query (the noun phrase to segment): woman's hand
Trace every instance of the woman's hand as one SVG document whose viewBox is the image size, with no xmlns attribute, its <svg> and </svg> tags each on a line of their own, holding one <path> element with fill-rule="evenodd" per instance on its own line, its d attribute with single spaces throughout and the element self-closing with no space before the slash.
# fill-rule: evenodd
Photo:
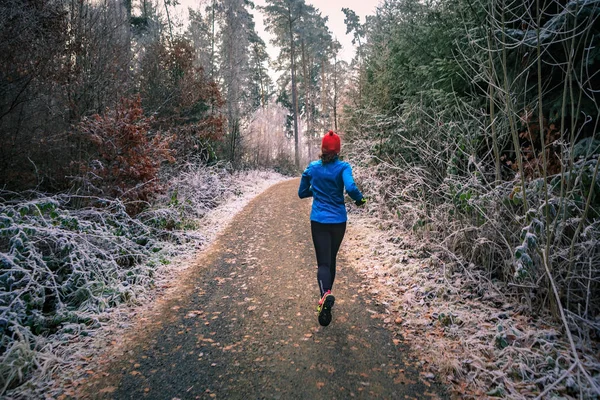
<svg viewBox="0 0 600 400">
<path fill-rule="evenodd" d="M 367 202 L 367 200 L 363 197 L 362 199 L 355 201 L 355 204 L 358 206 L 364 206 Z"/>
</svg>

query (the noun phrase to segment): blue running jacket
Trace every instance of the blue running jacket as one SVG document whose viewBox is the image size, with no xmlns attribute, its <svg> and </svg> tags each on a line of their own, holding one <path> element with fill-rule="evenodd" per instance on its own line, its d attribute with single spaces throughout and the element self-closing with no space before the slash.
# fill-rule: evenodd
<svg viewBox="0 0 600 400">
<path fill-rule="evenodd" d="M 303 173 L 298 191 L 299 198 L 304 198 L 313 197 L 312 211 L 310 217 L 311 221 L 328 224 L 347 222 L 347 213 L 344 201 L 344 189 L 353 200 L 357 201 L 363 198 L 362 194 L 355 184 L 352 174 L 352 169 L 349 163 L 337 159 L 324 165 L 321 160 L 311 162 Z"/>
</svg>

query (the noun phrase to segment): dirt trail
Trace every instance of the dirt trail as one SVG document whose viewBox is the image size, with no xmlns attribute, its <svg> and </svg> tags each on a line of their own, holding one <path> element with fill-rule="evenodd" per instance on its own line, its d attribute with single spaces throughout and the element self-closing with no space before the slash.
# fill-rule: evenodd
<svg viewBox="0 0 600 400">
<path fill-rule="evenodd" d="M 343 244 L 334 289 L 336 300 L 331 326 L 323 328 L 318 325 L 315 310 L 319 294 L 316 282 L 316 270 L 309 223 L 310 202 L 297 199 L 298 180 L 291 180 L 273 186 L 255 199 L 240 213 L 207 251 L 203 253 L 177 290 L 177 295 L 165 301 L 156 317 L 138 322 L 133 332 L 124 338 L 125 346 L 99 379 L 88 383 L 85 397 L 125 399 L 201 399 L 208 398 L 247 399 L 317 399 L 374 398 L 396 399 L 411 398 L 446 398 L 440 385 L 422 381 L 405 348 L 371 315 L 383 311 L 373 300 L 358 294 L 362 283 L 357 274 L 345 265 Z"/>
</svg>

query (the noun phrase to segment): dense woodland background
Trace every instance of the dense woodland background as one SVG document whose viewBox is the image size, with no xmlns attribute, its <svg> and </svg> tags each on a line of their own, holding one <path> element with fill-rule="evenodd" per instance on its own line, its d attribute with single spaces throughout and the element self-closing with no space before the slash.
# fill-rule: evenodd
<svg viewBox="0 0 600 400">
<path fill-rule="evenodd" d="M 183 24 L 172 19 L 177 0 L 4 0 L 0 5 L 0 236 L 0 394 L 27 385 L 42 387 L 43 374 L 51 369 L 56 342 L 94 328 L 102 311 L 131 300 L 152 286 L 154 274 L 181 248 L 204 240 L 195 229 L 205 212 L 236 192 L 235 172 L 266 167 L 293 176 L 318 155 L 321 135 L 330 128 L 343 133 L 343 157 L 353 164 L 359 184 L 370 199 L 370 210 L 441 249 L 464 274 L 491 283 L 512 301 L 524 304 L 531 316 L 547 316 L 562 327 L 573 351 L 569 360 L 562 360 L 561 370 L 580 374 L 576 392 L 585 397 L 599 391 L 599 370 L 584 360 L 595 351 L 600 334 L 600 201 L 598 124 L 600 79 L 600 0 L 436 0 L 381 0 L 376 13 L 362 22 L 351 9 L 344 9 L 348 33 L 353 36 L 357 54 L 351 64 L 338 59 L 340 49 L 319 10 L 301 0 L 269 0 L 261 11 L 280 51 L 277 60 L 271 60 L 253 22 L 251 0 L 200 1 Z M 279 73 L 276 82 L 270 77 L 269 66 Z M 556 368 L 555 360 L 537 368 Z"/>
</svg>

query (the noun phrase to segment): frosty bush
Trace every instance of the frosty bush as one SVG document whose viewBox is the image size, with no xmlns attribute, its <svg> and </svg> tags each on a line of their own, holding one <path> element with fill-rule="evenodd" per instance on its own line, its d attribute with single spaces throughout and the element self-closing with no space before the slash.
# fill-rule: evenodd
<svg viewBox="0 0 600 400">
<path fill-rule="evenodd" d="M 167 191 L 134 218 L 126 212 L 127 204 L 119 200 L 67 195 L 46 196 L 42 194 L 30 194 L 29 199 L 19 198 L 14 193 L 0 192 L 0 324 L 0 394 L 31 379 L 33 371 L 39 377 L 50 372 L 57 361 L 57 346 L 78 335 L 86 335 L 99 326 L 102 313 L 119 304 L 140 302 L 147 290 L 153 286 L 173 256 L 195 251 L 198 245 L 206 241 L 204 233 L 196 230 L 198 220 L 210 210 L 234 195 L 240 194 L 244 180 L 239 178 L 222 165 L 211 167 L 188 164 L 168 178 Z"/>
<path fill-rule="evenodd" d="M 226 164 L 219 164 L 209 168 L 196 163 L 187 163 L 180 167 L 178 171 L 170 178 L 167 193 L 158 198 L 153 208 L 143 213 L 140 218 L 150 225 L 166 228 L 182 228 L 182 222 L 200 218 L 209 210 L 213 208 L 234 192 L 234 179 Z"/>
<path fill-rule="evenodd" d="M 133 99 L 123 99 L 114 110 L 107 109 L 103 115 L 97 114 L 82 120 L 76 128 L 77 133 L 89 148 L 91 159 L 79 165 L 84 177 L 79 179 L 87 192 L 102 196 L 118 197 L 125 199 L 147 201 L 149 197 L 161 189 L 157 176 L 163 161 L 175 162 L 169 147 L 173 137 L 165 137 L 158 132 L 151 132 L 152 118 L 145 117 L 141 105 L 141 97 Z M 137 211 L 141 203 L 128 203 L 132 211 Z"/>
<path fill-rule="evenodd" d="M 29 339 L 30 351 L 38 350 L 39 343 L 31 336 L 80 333 L 97 323 L 95 315 L 121 302 L 134 301 L 138 291 L 152 282 L 153 271 L 146 263 L 161 250 L 163 245 L 154 239 L 153 229 L 127 214 L 123 203 L 117 200 L 86 199 L 91 205 L 80 209 L 70 209 L 69 204 L 75 200 L 73 196 L 62 195 L 53 197 L 39 197 L 33 200 L 5 202 L 0 207 L 0 260 L 0 292 L 3 302 L 0 317 L 0 335 L 4 337 L 0 347 L 2 365 L 15 355 L 15 349 L 27 347 L 24 343 Z M 21 367 L 22 372 L 16 375 L 9 371 L 2 371 L 1 383 L 4 390 L 22 379 L 28 368 Z"/>
<path fill-rule="evenodd" d="M 600 287 L 598 283 L 600 260 L 598 241 L 600 234 L 600 184 L 598 180 L 599 155 L 576 159 L 571 169 L 548 177 L 546 186 L 543 178 L 527 180 L 524 189 L 519 180 L 499 182 L 485 181 L 490 174 L 491 167 L 474 158 L 464 163 L 460 174 L 452 171 L 461 164 L 438 152 L 437 148 L 451 142 L 442 129 L 417 137 L 403 137 L 404 121 L 397 119 L 396 137 L 387 140 L 401 142 L 405 149 L 412 151 L 413 162 L 408 163 L 401 153 L 393 158 L 377 152 L 383 141 L 372 138 L 378 130 L 386 127 L 387 121 L 376 116 L 370 121 L 376 128 L 367 129 L 346 147 L 358 183 L 371 200 L 369 209 L 382 216 L 381 228 L 398 226 L 422 239 L 450 261 L 446 267 L 462 272 L 460 276 L 482 294 L 497 290 L 507 301 L 512 300 L 530 315 L 545 318 L 551 315 L 565 326 L 565 338 L 573 336 L 574 340 L 569 340 L 571 371 L 588 375 L 581 379 L 582 397 L 598 391 L 597 365 L 594 361 L 594 343 L 600 336 Z M 549 389 L 567 369 L 543 378 Z M 543 375 L 543 364 L 537 364 L 536 371 Z M 435 168 L 436 162 L 448 168 Z"/>
</svg>

